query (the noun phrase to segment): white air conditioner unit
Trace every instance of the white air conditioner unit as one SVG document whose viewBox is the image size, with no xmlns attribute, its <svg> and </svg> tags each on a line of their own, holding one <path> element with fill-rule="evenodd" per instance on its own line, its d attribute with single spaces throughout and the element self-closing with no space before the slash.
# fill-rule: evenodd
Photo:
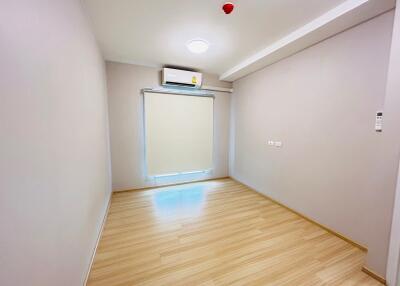
<svg viewBox="0 0 400 286">
<path fill-rule="evenodd" d="M 200 88 L 202 84 L 202 74 L 200 73 L 182 70 L 167 68 L 163 68 L 162 75 L 162 85 L 173 86 L 181 86 L 195 88 Z"/>
</svg>

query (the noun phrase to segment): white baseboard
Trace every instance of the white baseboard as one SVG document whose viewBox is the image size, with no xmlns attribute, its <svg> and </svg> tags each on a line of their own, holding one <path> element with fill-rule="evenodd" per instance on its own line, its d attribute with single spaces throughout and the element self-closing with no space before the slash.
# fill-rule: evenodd
<svg viewBox="0 0 400 286">
<path fill-rule="evenodd" d="M 102 235 L 103 231 L 108 215 L 111 204 L 111 200 L 113 193 L 112 191 L 109 196 L 108 201 L 107 207 L 105 212 L 101 226 L 97 239 L 94 250 L 93 251 L 91 259 L 88 270 L 87 271 L 84 283 L 83 285 L 86 286 L 89 276 L 94 260 L 97 249 Z"/>
</svg>

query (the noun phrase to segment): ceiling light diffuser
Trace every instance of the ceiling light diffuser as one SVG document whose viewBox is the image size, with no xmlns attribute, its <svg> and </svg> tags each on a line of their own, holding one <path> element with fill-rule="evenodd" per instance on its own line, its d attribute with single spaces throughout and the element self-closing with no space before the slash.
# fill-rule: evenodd
<svg viewBox="0 0 400 286">
<path fill-rule="evenodd" d="M 209 47 L 209 43 L 206 41 L 202 39 L 192 39 L 194 40 L 190 40 L 186 45 L 189 51 L 196 54 L 200 54 L 205 52 L 207 51 Z"/>
</svg>

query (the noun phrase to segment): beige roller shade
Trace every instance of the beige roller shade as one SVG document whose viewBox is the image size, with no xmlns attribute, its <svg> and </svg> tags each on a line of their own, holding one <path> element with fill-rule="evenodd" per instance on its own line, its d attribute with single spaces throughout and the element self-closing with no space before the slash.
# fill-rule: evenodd
<svg viewBox="0 0 400 286">
<path fill-rule="evenodd" d="M 146 153 L 147 175 L 152 176 L 191 172 L 208 170 L 212 169 L 213 164 L 213 107 L 214 99 L 209 97 L 144 92 L 145 119 L 145 147 Z"/>
</svg>

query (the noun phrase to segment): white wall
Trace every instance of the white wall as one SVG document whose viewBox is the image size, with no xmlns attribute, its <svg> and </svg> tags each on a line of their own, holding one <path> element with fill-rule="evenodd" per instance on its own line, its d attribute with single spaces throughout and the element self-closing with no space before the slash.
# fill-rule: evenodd
<svg viewBox="0 0 400 286">
<path fill-rule="evenodd" d="M 0 213 L 0 284 L 10 286 L 83 285 L 110 193 L 109 159 L 107 137 L 107 112 L 104 64 L 78 0 L 8 0 L 0 2 Z"/>
<path fill-rule="evenodd" d="M 380 172 L 390 174 L 398 168 L 390 162 L 386 165 L 380 163 L 380 150 L 384 136 L 374 131 L 375 112 L 383 109 L 394 12 L 392 11 L 335 36 L 269 67 L 234 82 L 232 138 L 231 176 L 327 226 L 369 247 L 367 266 L 381 275 L 385 275 L 389 233 L 393 198 L 393 177 L 383 176 Z M 266 140 L 283 140 L 283 148 L 267 147 Z"/>
<path fill-rule="evenodd" d="M 214 164 L 214 171 L 210 174 L 159 179 L 158 181 L 150 181 L 146 179 L 144 167 L 143 109 L 143 97 L 140 89 L 160 86 L 160 70 L 156 68 L 145 67 L 111 62 L 107 62 L 106 68 L 107 72 L 108 94 L 109 100 L 110 128 L 113 186 L 114 190 L 125 190 L 186 181 L 224 177 L 228 175 L 229 131 L 230 103 L 230 94 L 216 91 L 214 106 L 215 113 Z M 204 84 L 223 87 L 231 87 L 230 83 L 218 81 L 215 76 L 205 75 Z"/>
</svg>

